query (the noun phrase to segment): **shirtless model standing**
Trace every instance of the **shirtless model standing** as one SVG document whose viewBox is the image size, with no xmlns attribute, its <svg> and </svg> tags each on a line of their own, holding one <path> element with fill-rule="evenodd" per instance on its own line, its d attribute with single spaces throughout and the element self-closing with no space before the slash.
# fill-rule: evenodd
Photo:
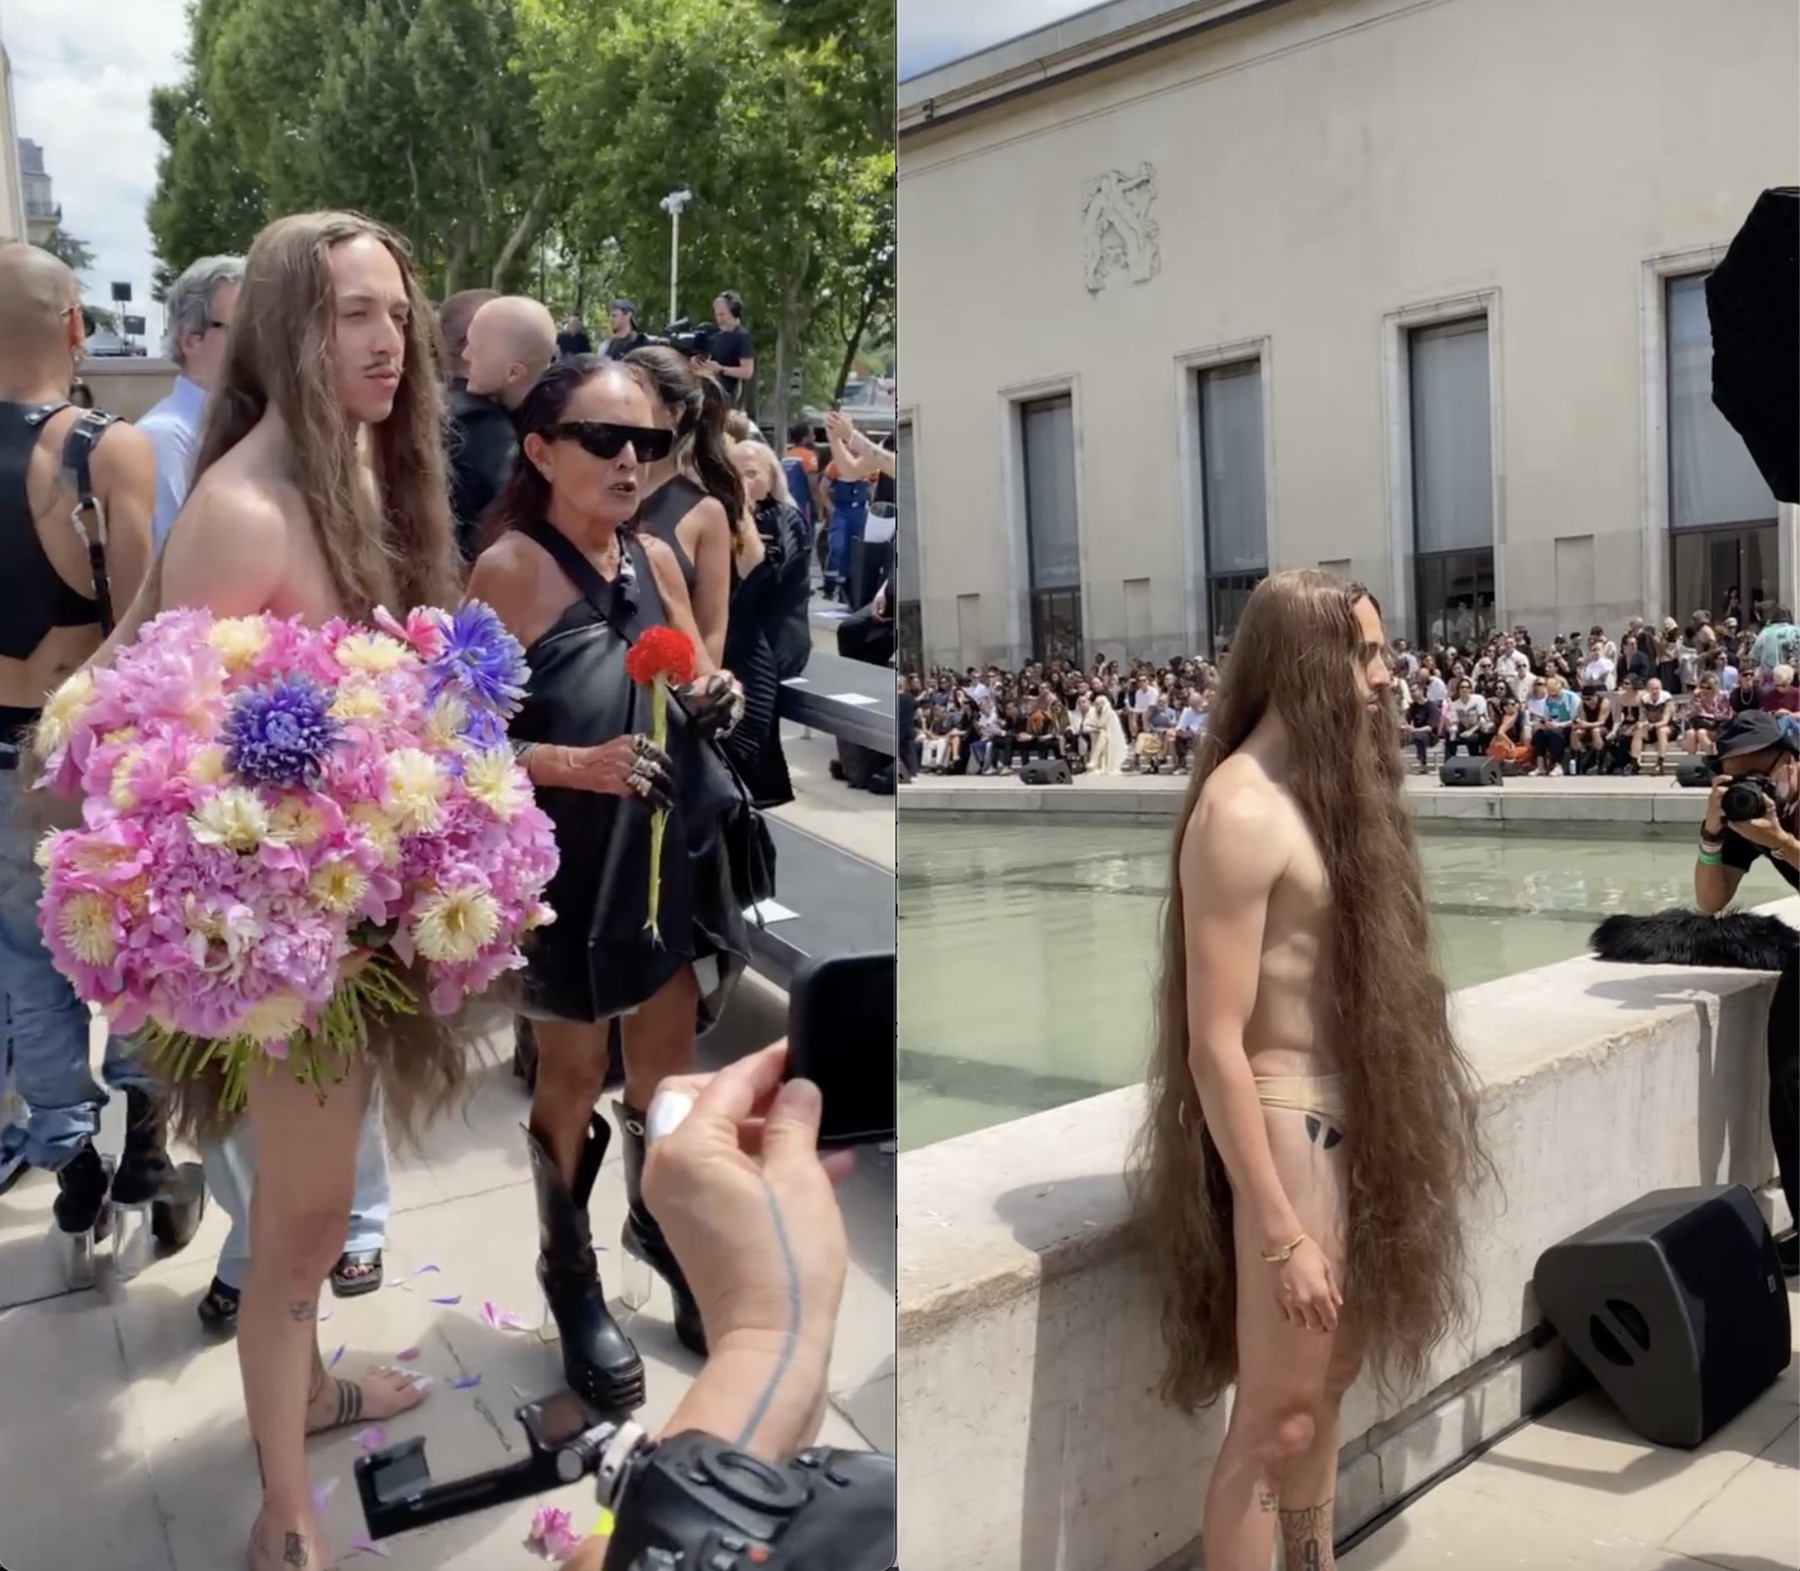
<svg viewBox="0 0 1800 1571">
<path fill-rule="evenodd" d="M 1267 1571 L 1278 1525 L 1288 1571 L 1330 1571 L 1340 1402 L 1367 1356 L 1383 1381 L 1410 1385 L 1461 1309 L 1463 1250 L 1458 1204 L 1479 1160 L 1474 1080 L 1448 1029 L 1445 987 L 1430 965 L 1431 934 L 1407 805 L 1380 609 L 1368 591 L 1316 570 L 1288 570 L 1263 581 L 1246 607 L 1196 761 L 1178 841 L 1164 939 L 1158 1044 L 1148 1078 L 1149 1115 L 1133 1160 L 1132 1192 L 1162 1294 L 1166 1399 L 1191 1411 L 1236 1385 L 1230 1420 L 1204 1505 L 1203 1536 L 1209 1571 Z"/>
<path fill-rule="evenodd" d="M 434 320 L 394 237 L 366 219 L 327 212 L 279 219 L 260 234 L 250 253 L 224 374 L 211 402 L 188 500 L 115 643 L 130 640 L 147 617 L 177 605 L 205 607 L 220 616 L 299 616 L 315 626 L 339 615 L 365 620 L 374 606 L 455 605 L 457 595 L 440 430 L 442 405 Z M 263 1501 L 249 1544 L 251 1571 L 318 1571 L 332 1562 L 318 1536 L 304 1447 L 307 1432 L 392 1415 L 418 1404 L 424 1394 L 404 1371 L 376 1370 L 354 1381 L 326 1377 L 315 1328 L 320 1286 L 343 1246 L 361 1114 L 377 1073 L 392 1118 L 445 1098 L 461 1071 L 456 1044 L 427 1017 L 371 1038 L 369 1058 L 323 1098 L 282 1071 L 249 1077 L 247 1113 L 259 1164 L 252 1202 L 250 1266 L 241 1301 L 238 1344 L 248 1418 L 263 1478 Z M 187 1128 L 216 1123 L 218 1085 L 190 1080 L 173 1087 Z"/>
</svg>

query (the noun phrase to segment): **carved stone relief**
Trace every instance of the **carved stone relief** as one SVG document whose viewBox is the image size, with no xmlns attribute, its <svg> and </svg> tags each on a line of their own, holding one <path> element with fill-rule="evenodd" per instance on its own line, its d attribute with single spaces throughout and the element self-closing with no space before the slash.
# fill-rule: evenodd
<svg viewBox="0 0 1800 1571">
<path fill-rule="evenodd" d="M 1155 168 L 1146 160 L 1132 173 L 1113 170 L 1086 182 L 1083 189 L 1084 273 L 1086 289 L 1097 295 L 1115 272 L 1124 271 L 1133 283 L 1145 283 L 1160 271 L 1159 227 L 1149 211 L 1157 196 L 1157 178 Z"/>
</svg>

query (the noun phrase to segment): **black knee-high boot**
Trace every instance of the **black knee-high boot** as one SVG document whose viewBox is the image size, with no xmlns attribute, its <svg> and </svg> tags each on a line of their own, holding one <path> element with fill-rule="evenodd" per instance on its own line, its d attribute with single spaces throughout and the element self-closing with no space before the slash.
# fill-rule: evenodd
<svg viewBox="0 0 1800 1571">
<path fill-rule="evenodd" d="M 646 1208 L 642 1196 L 642 1176 L 646 1153 L 644 1115 L 619 1101 L 614 1104 L 624 1141 L 624 1162 L 629 1210 L 622 1234 L 623 1247 L 664 1279 L 671 1291 L 675 1307 L 674 1327 L 680 1343 L 701 1357 L 706 1356 L 705 1334 L 699 1310 L 681 1269 L 660 1228 Z"/>
<path fill-rule="evenodd" d="M 530 1130 L 526 1131 L 537 1200 L 540 1229 L 539 1279 L 562 1342 L 564 1371 L 569 1387 L 604 1414 L 629 1413 L 644 1404 L 645 1371 L 637 1350 L 608 1310 L 592 1243 L 588 1204 L 611 1134 L 605 1119 L 594 1115 L 572 1185 L 565 1182 L 547 1148 Z"/>
<path fill-rule="evenodd" d="M 129 1087 L 126 1091 L 127 1125 L 123 1151 L 111 1184 L 111 1200 L 120 1207 L 150 1206 L 153 1234 L 164 1251 L 174 1252 L 186 1247 L 195 1235 L 204 1214 L 206 1193 L 201 1167 L 195 1163 L 174 1164 L 166 1148 L 167 1115 L 159 1097 L 151 1091 Z"/>
</svg>

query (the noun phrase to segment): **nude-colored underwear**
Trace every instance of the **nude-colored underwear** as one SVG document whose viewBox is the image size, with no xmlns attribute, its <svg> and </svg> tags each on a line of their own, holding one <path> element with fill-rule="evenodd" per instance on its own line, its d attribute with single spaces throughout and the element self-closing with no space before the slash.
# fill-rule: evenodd
<svg viewBox="0 0 1800 1571">
<path fill-rule="evenodd" d="M 1309 1119 L 1308 1134 L 1328 1149 L 1344 1137 L 1347 1108 L 1344 1074 L 1339 1073 L 1322 1076 L 1254 1076 L 1259 1100 L 1266 1106 L 1298 1111 Z M 1321 1129 L 1311 1127 L 1315 1119 Z"/>
</svg>

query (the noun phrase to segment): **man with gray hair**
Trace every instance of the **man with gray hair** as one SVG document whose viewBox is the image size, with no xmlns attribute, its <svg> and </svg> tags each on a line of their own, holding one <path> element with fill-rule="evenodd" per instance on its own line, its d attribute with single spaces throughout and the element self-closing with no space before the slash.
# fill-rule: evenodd
<svg viewBox="0 0 1800 1571">
<path fill-rule="evenodd" d="M 152 529 L 154 545 L 160 548 L 186 497 L 206 401 L 223 367 L 228 347 L 229 331 L 244 270 L 243 257 L 219 256 L 200 259 L 184 271 L 171 288 L 164 304 L 168 322 L 163 352 L 180 368 L 174 390 L 137 423 L 149 437 L 155 452 L 157 475 Z"/>
</svg>

